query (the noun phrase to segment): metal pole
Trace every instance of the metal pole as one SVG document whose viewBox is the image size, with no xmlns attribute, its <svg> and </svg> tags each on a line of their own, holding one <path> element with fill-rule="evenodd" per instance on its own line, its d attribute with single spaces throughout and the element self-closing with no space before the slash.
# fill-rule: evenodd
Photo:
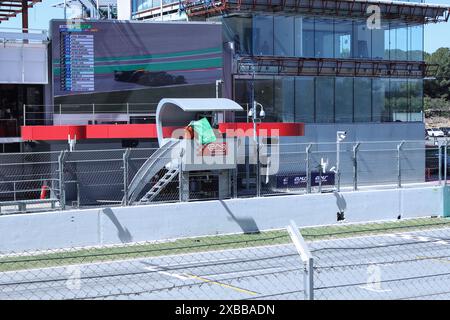
<svg viewBox="0 0 450 320">
<path fill-rule="evenodd" d="M 358 172 L 357 163 L 357 154 L 360 144 L 358 141 L 353 147 L 353 190 L 356 191 L 357 189 Z"/>
<path fill-rule="evenodd" d="M 62 121 L 62 104 L 59 104 L 59 125 L 61 125 Z"/>
<path fill-rule="evenodd" d="M 257 176 L 256 174 L 257 182 L 257 197 L 260 197 L 261 195 L 261 187 L 260 164 L 260 150 L 259 141 L 259 137 L 257 137 L 257 144 L 256 148 L 257 154 Z"/>
<path fill-rule="evenodd" d="M 439 151 L 438 152 L 438 163 L 439 167 L 438 169 L 439 185 L 443 184 L 442 183 L 442 145 L 440 141 L 438 144 Z"/>
<path fill-rule="evenodd" d="M 322 193 L 322 173 L 323 167 L 321 163 L 319 166 L 319 192 L 320 193 Z"/>
<path fill-rule="evenodd" d="M 130 124 L 130 120 L 129 109 L 129 104 L 127 101 L 126 105 L 127 115 L 127 124 Z"/>
<path fill-rule="evenodd" d="M 309 144 L 306 148 L 306 179 L 307 184 L 306 189 L 307 193 L 311 193 L 311 178 L 310 159 L 310 152 L 312 145 L 313 144 Z"/>
<path fill-rule="evenodd" d="M 448 157 L 448 141 L 447 137 L 445 141 L 444 152 L 445 152 L 444 159 L 444 185 L 447 186 L 447 175 Z"/>
<path fill-rule="evenodd" d="M 124 153 L 123 156 L 123 180 L 124 192 L 123 205 L 126 206 L 129 204 L 128 199 L 128 192 L 129 172 L 129 162 L 130 148 L 127 148 Z"/>
<path fill-rule="evenodd" d="M 95 104 L 92 104 L 92 123 L 94 126 L 95 122 Z"/>
<path fill-rule="evenodd" d="M 401 151 L 402 147 L 405 142 L 403 140 L 401 143 L 397 145 L 397 162 L 398 180 L 398 187 L 400 188 L 402 187 L 402 183 L 401 166 Z"/>
<path fill-rule="evenodd" d="M 336 141 L 336 153 L 337 151 L 336 158 L 336 165 L 337 183 L 337 192 L 340 192 L 340 141 L 338 138 Z"/>
<path fill-rule="evenodd" d="M 64 0 L 64 20 L 67 20 L 67 0 Z"/>
<path fill-rule="evenodd" d="M 60 198 L 60 206 L 62 210 L 65 210 L 66 203 L 65 202 L 65 190 L 64 171 L 64 164 L 66 155 L 66 151 L 62 150 L 58 158 L 58 170 L 59 178 Z"/>
<path fill-rule="evenodd" d="M 237 142 L 237 138 L 235 135 L 234 140 L 234 156 L 235 168 L 233 171 L 233 191 L 234 198 L 238 198 L 238 182 L 237 184 L 238 176 L 237 161 L 238 153 L 237 155 L 238 149 Z"/>
<path fill-rule="evenodd" d="M 23 125 L 26 126 L 26 106 L 27 105 L 23 104 Z"/>
</svg>

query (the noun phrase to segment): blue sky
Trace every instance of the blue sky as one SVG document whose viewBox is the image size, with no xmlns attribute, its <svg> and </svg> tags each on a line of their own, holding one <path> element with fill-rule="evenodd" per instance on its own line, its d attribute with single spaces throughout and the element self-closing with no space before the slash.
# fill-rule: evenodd
<svg viewBox="0 0 450 320">
<path fill-rule="evenodd" d="M 43 0 L 43 3 L 39 3 L 29 11 L 29 27 L 33 29 L 48 29 L 48 21 L 53 18 L 63 18 L 63 8 L 54 8 L 51 6 L 64 0 Z M 425 44 L 424 42 L 425 51 L 431 53 L 440 47 L 450 47 L 450 20 L 448 23 L 430 24 L 425 27 Z M 0 27 L 7 27 L 16 28 L 21 26 L 21 19 L 20 15 L 15 18 L 13 18 L 9 21 L 0 23 Z M 428 0 L 427 3 L 442 4 L 446 4 L 450 7 L 450 0 Z"/>
</svg>

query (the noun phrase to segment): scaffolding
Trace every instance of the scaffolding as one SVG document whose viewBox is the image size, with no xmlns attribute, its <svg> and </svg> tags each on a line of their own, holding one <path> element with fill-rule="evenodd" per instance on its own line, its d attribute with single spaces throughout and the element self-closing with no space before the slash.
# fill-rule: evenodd
<svg viewBox="0 0 450 320">
<path fill-rule="evenodd" d="M 31 8 L 36 4 L 43 0 L 0 0 L 0 24 L 2 21 L 6 21 L 10 18 L 16 17 L 18 14 L 22 14 L 22 27 L 24 32 L 27 32 L 28 26 L 28 9 Z"/>
</svg>

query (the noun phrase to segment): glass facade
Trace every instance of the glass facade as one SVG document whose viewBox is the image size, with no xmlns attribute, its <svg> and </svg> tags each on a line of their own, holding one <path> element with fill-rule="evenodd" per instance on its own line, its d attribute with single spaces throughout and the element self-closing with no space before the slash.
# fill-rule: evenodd
<svg viewBox="0 0 450 320">
<path fill-rule="evenodd" d="M 423 99 L 423 80 L 419 79 L 370 78 L 354 77 L 327 77 L 323 76 L 311 77 L 268 77 L 253 79 L 236 79 L 234 89 L 235 100 L 241 104 L 250 104 L 252 88 L 254 86 L 255 100 L 262 104 L 266 112 L 264 121 L 275 122 L 335 123 L 376 122 L 386 122 L 399 121 L 403 122 L 422 121 Z"/>
<path fill-rule="evenodd" d="M 163 5 L 174 3 L 178 3 L 178 1 L 171 0 L 132 0 L 131 5 L 132 14 L 142 11 L 156 7 L 160 7 L 161 5 L 161 1 Z"/>
<path fill-rule="evenodd" d="M 255 14 L 251 16 L 223 18 L 225 38 L 228 41 L 234 41 L 238 54 L 248 55 L 323 58 L 332 58 L 345 59 L 349 58 L 366 59 L 423 61 L 423 26 L 396 21 L 389 21 L 383 24 L 380 29 L 369 29 L 365 19 L 345 18 L 271 15 Z"/>
</svg>

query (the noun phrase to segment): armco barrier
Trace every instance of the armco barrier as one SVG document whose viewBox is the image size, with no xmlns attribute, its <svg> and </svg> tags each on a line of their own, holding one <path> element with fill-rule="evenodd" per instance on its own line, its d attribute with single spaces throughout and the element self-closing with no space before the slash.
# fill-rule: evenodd
<svg viewBox="0 0 450 320">
<path fill-rule="evenodd" d="M 441 216 L 444 211 L 443 191 L 445 187 L 424 187 L 383 190 L 301 195 L 208 201 L 200 202 L 162 204 L 126 207 L 115 207 L 3 216 L 0 217 L 0 253 L 87 246 L 168 239 L 239 232 L 252 232 L 285 227 L 291 219 L 301 226 L 325 225 L 336 223 L 338 212 L 344 212 L 344 223 L 393 219 L 432 216 Z"/>
</svg>

